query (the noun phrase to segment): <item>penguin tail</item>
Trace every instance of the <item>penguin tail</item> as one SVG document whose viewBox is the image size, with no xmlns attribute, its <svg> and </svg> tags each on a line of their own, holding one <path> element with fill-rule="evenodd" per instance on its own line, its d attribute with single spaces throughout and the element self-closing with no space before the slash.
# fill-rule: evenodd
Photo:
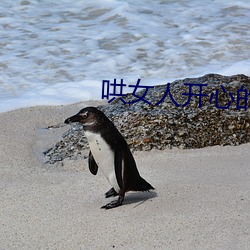
<svg viewBox="0 0 250 250">
<path fill-rule="evenodd" d="M 136 182 L 133 186 L 131 191 L 145 191 L 154 190 L 154 187 L 145 180 L 140 176 L 139 177 Z"/>
</svg>

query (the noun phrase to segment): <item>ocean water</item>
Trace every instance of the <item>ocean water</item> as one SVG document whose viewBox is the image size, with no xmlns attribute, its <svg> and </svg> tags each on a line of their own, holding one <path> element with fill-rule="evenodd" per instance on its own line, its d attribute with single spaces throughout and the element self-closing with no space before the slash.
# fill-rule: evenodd
<svg viewBox="0 0 250 250">
<path fill-rule="evenodd" d="M 250 1 L 240 0 L 236 1 L 230 0 L 137 0 L 98 0 L 94 1 L 82 0 L 62 0 L 58 1 L 46 0 L 1 0 L 0 13 L 0 113 L 19 108 L 40 105 L 56 105 L 67 104 L 87 100 L 94 100 L 101 99 L 102 89 L 102 80 L 122 79 L 125 85 L 135 84 L 139 78 L 143 85 L 163 84 L 173 80 L 188 77 L 201 76 L 207 73 L 216 73 L 228 75 L 242 73 L 250 76 Z M 133 92 L 132 88 L 126 87 L 123 92 Z"/>
</svg>

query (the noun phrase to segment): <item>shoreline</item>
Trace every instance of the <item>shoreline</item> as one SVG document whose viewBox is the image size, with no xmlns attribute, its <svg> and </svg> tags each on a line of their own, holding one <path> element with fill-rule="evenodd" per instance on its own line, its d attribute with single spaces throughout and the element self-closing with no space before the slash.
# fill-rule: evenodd
<svg viewBox="0 0 250 250">
<path fill-rule="evenodd" d="M 103 195 L 110 187 L 101 172 L 94 176 L 88 170 L 87 159 L 74 161 L 66 159 L 62 165 L 44 165 L 37 157 L 43 150 L 58 140 L 67 127 L 54 130 L 41 131 L 47 126 L 62 123 L 65 119 L 79 110 L 85 105 L 100 105 L 93 101 L 64 106 L 46 106 L 26 108 L 0 113 L 1 139 L 0 161 L 1 214 L 0 244 L 3 249 L 96 249 L 125 248 L 136 249 L 140 248 L 149 249 L 205 249 L 246 249 L 250 242 L 249 225 L 250 209 L 249 192 L 250 188 L 249 177 L 249 157 L 250 143 L 233 146 L 216 146 L 199 149 L 172 149 L 144 151 L 135 151 L 134 155 L 141 175 L 156 188 L 155 192 L 147 193 L 128 193 L 125 197 L 124 205 L 118 208 L 106 211 L 99 208 L 107 202 Z"/>
</svg>

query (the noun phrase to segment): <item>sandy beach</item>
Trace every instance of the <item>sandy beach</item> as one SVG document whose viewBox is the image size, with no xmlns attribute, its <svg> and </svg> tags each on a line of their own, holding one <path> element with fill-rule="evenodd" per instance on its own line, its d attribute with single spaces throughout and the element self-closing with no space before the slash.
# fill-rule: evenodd
<svg viewBox="0 0 250 250">
<path fill-rule="evenodd" d="M 191 150 L 182 150 L 176 149 L 160 151 L 154 150 L 147 152 L 134 152 L 139 171 L 144 178 L 155 187 L 155 191 L 148 193 L 127 193 L 123 206 L 108 211 L 99 208 L 108 202 L 103 195 L 110 187 L 107 181 L 100 171 L 95 177 L 88 170 L 87 159 L 78 161 L 66 160 L 62 164 L 52 165 L 43 163 L 42 152 L 55 144 L 69 127 L 49 130 L 45 128 L 62 122 L 85 106 L 97 104 L 92 102 L 86 102 L 73 105 L 53 107 L 38 107 L 22 109 L 0 114 L 1 139 L 0 162 L 0 249 L 154 249 L 249 249 L 250 243 L 250 144 L 245 144 L 238 146 L 220 146 Z"/>
</svg>

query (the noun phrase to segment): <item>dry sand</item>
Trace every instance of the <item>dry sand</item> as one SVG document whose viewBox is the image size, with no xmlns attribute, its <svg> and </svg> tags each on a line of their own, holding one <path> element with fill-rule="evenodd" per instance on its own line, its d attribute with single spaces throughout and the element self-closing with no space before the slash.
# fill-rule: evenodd
<svg viewBox="0 0 250 250">
<path fill-rule="evenodd" d="M 215 147 L 192 150 L 173 150 L 142 152 L 134 153 L 141 175 L 156 188 L 155 192 L 145 193 L 127 193 L 123 206 L 108 211 L 99 208 L 108 202 L 103 195 L 110 187 L 101 172 L 94 176 L 88 171 L 87 160 L 77 161 L 65 161 L 63 165 L 44 165 L 41 161 L 42 151 L 51 146 L 58 141 L 67 127 L 49 130 L 42 129 L 47 126 L 59 123 L 82 108 L 91 103 L 83 103 L 74 105 L 55 107 L 39 107 L 22 109 L 0 114 L 1 139 L 0 162 L 0 249 L 153 249 L 250 249 L 250 144 L 241 145 L 236 147 Z"/>
</svg>

